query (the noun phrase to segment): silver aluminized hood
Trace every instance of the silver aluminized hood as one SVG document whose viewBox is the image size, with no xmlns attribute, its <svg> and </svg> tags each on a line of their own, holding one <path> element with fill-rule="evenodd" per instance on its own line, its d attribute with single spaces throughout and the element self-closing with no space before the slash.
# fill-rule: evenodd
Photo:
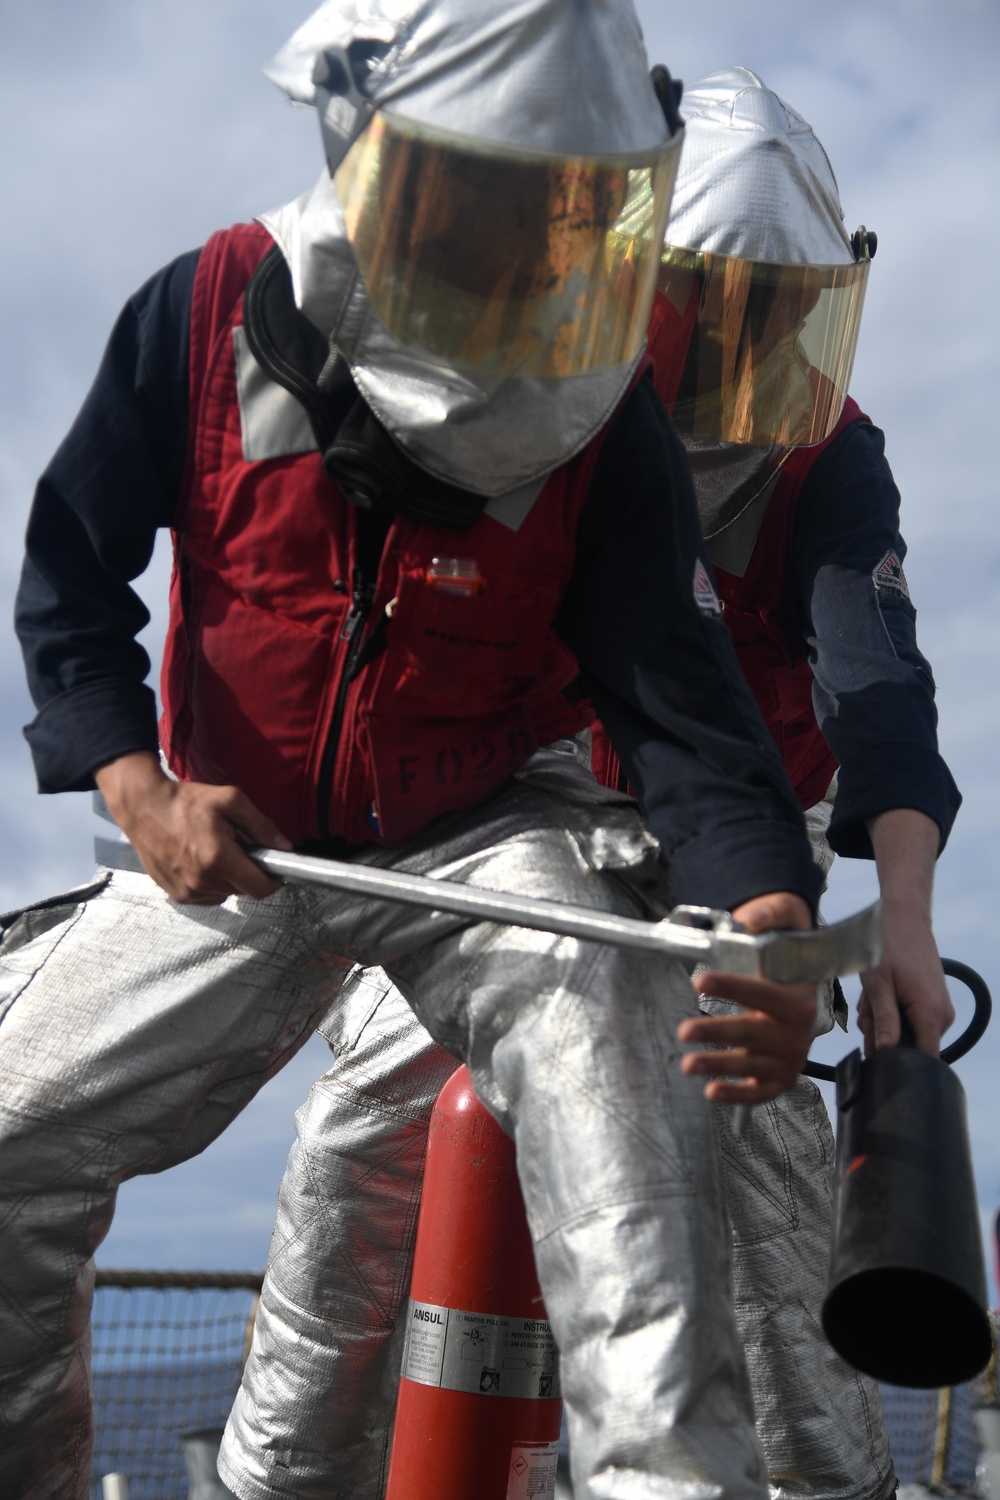
<svg viewBox="0 0 1000 1500">
<path fill-rule="evenodd" d="M 639 24 L 628 0 L 375 0 L 330 0 L 298 30 L 267 71 L 294 101 L 318 108 L 329 160 L 335 165 L 363 125 L 312 81 L 322 75 L 322 56 L 370 44 L 373 63 L 364 81 L 364 100 L 388 116 L 502 147 L 571 157 L 632 158 L 664 149 L 670 134 L 650 81 Z M 289 261 L 297 304 L 348 359 L 359 390 L 393 438 L 423 469 L 465 489 L 492 496 L 528 484 L 575 455 L 604 424 L 626 389 L 638 360 L 561 378 L 510 377 L 494 379 L 435 360 L 393 338 L 376 315 L 358 269 L 333 181 L 327 170 L 310 193 L 261 218 Z"/>
<path fill-rule="evenodd" d="M 370 42 L 387 49 L 368 74 L 364 93 L 375 107 L 395 111 L 412 121 L 487 141 L 560 155 L 600 156 L 641 153 L 662 145 L 669 135 L 650 81 L 640 25 L 630 0 L 328 0 L 296 31 L 265 71 L 295 102 L 316 107 L 318 99 L 313 77 L 317 58 L 325 51 Z"/>
<path fill-rule="evenodd" d="M 686 125 L 683 152 L 666 233 L 667 244 L 754 261 L 821 266 L 855 262 L 850 239 L 845 229 L 837 182 L 827 154 L 809 124 L 746 67 L 733 67 L 712 74 L 684 91 L 683 108 Z"/>
<path fill-rule="evenodd" d="M 822 441 L 833 429 L 843 408 L 855 351 L 869 265 L 869 247 L 860 229 L 854 245 L 845 231 L 837 184 L 828 156 L 809 124 L 747 69 L 734 66 L 695 83 L 684 95 L 685 141 L 665 239 L 659 284 L 670 334 L 671 368 L 658 369 L 658 386 L 692 458 L 699 504 L 707 536 L 730 524 L 757 494 L 790 447 Z"/>
</svg>

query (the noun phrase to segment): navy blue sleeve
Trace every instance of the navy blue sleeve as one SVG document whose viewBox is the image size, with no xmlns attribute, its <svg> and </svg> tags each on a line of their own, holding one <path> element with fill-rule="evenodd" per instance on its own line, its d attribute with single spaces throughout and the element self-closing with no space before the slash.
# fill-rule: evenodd
<svg viewBox="0 0 1000 1500">
<path fill-rule="evenodd" d="M 774 745 L 748 689 L 713 594 L 686 457 L 649 382 L 643 380 L 623 407 L 604 443 L 580 523 L 574 575 L 557 624 L 577 658 L 587 690 L 619 756 L 669 866 L 672 900 L 727 908 L 769 891 L 792 890 L 815 908 L 821 880 L 804 834 L 802 817 Z"/>
<path fill-rule="evenodd" d="M 116 324 L 93 385 L 74 424 L 39 481 L 28 523 L 25 558 L 14 615 L 37 715 L 26 731 L 41 792 L 90 789 L 95 767 L 130 751 L 158 749 L 155 696 L 146 682 L 150 659 L 134 638 L 150 616 L 130 584 L 148 566 L 157 528 L 170 526 L 183 477 L 187 432 L 189 326 L 192 290 L 198 252 L 190 252 L 156 275 L 129 301 Z"/>
<path fill-rule="evenodd" d="M 793 544 L 793 566 L 799 583 L 814 676 L 814 704 L 818 722 L 840 766 L 839 787 L 828 837 L 837 854 L 871 858 L 873 853 L 865 820 L 890 809 L 911 807 L 937 822 L 943 849 L 962 798 L 937 748 L 933 674 L 917 645 L 914 610 L 902 566 L 907 549 L 899 531 L 899 494 L 884 455 L 884 434 L 866 421 L 857 421 L 819 458 L 804 484 L 797 506 Z"/>
</svg>

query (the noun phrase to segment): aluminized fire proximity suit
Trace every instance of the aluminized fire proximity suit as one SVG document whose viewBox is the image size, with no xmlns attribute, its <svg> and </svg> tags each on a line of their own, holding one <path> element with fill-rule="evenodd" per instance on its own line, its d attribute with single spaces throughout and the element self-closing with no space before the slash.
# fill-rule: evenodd
<svg viewBox="0 0 1000 1500">
<path fill-rule="evenodd" d="M 252 1357 L 235 1424 L 252 1451 L 223 1459 L 222 1474 L 239 1495 L 377 1497 L 384 1423 L 398 1369 L 398 1337 L 430 1101 L 454 1060 L 427 1045 L 415 1015 L 471 1069 L 478 1094 L 515 1140 L 547 1309 L 557 1334 L 581 1492 L 597 1496 L 718 1494 L 760 1497 L 767 1479 L 754 1436 L 752 1401 L 729 1294 L 729 1255 L 713 1121 L 698 1080 L 679 1074 L 676 1023 L 693 1008 L 685 970 L 598 945 L 288 887 L 264 903 L 234 898 L 220 908 L 175 907 L 146 877 L 115 872 L 54 906 L 30 911 L 8 929 L 3 949 L 0 1048 L 6 1063 L 3 1102 L 2 1416 L 8 1429 L 0 1465 L 7 1492 L 39 1500 L 86 1496 L 89 1476 L 86 1320 L 92 1288 L 92 1254 L 109 1225 L 119 1182 L 187 1158 L 218 1134 L 319 1023 L 343 1051 L 298 1116 L 299 1139 L 286 1172 Z M 507 792 L 440 832 L 379 863 L 631 914 L 642 909 L 627 882 L 648 864 L 649 840 L 634 809 L 596 786 L 570 756 L 542 750 Z M 364 983 L 330 1008 L 352 961 L 384 966 L 414 1007 L 388 1016 Z M 798 1212 L 790 1199 L 773 1204 L 777 1224 Z"/>
<path fill-rule="evenodd" d="M 383 1493 L 405 1328 L 404 1316 L 431 1104 L 456 1065 L 454 1056 L 434 1042 L 382 969 L 354 970 L 337 1005 L 319 1025 L 335 1058 L 297 1116 L 298 1137 L 288 1162 L 250 1358 L 223 1445 L 220 1470 L 236 1493 L 251 1500 L 282 1493 L 273 1455 L 286 1447 L 301 1485 L 308 1475 L 318 1494 L 345 1492 L 375 1498 Z M 896 1487 L 876 1386 L 834 1355 L 818 1324 L 830 1241 L 833 1138 L 824 1104 L 815 1085 L 805 1079 L 780 1099 L 754 1110 L 744 1134 L 734 1134 L 728 1107 L 710 1106 L 722 1197 L 731 1233 L 733 1300 L 738 1335 L 749 1369 L 756 1422 L 773 1496 L 883 1497 Z M 807 819 L 819 864 L 827 870 L 833 855 L 822 839 L 831 808 L 824 803 Z M 582 1181 L 589 1170 L 590 1133 L 578 1151 L 567 1150 L 562 1166 L 566 1179 Z M 638 1395 L 629 1377 L 630 1350 L 622 1348 L 618 1382 Z M 584 1075 L 572 1075 L 584 1112 L 590 1111 L 589 1086 Z M 703 1338 L 714 1316 L 704 1308 Z M 829 1007 L 821 1030 L 833 1023 Z"/>
<path fill-rule="evenodd" d="M 188 645 L 187 671 L 165 674 L 164 698 L 196 797 L 235 781 L 233 757 L 249 755 L 301 775 L 299 839 L 363 860 L 630 913 L 661 897 L 667 854 L 671 898 L 731 907 L 772 891 L 814 906 L 819 884 L 791 793 L 706 591 L 696 520 L 677 442 L 638 371 L 676 154 L 676 125 L 655 98 L 634 13 L 621 1 L 330 0 L 285 56 L 292 91 L 320 110 L 329 169 L 313 192 L 264 220 L 292 295 L 285 313 L 302 362 L 283 363 L 304 403 L 256 357 L 248 280 L 206 354 L 198 343 L 215 314 L 189 256 L 156 277 L 127 306 L 86 407 L 38 486 L 17 618 L 40 713 L 28 732 L 44 790 L 85 788 L 122 760 L 155 770 L 156 723 L 134 634 L 142 612 L 128 586 L 146 563 L 156 526 L 172 526 L 179 558 L 171 627 Z M 30 1500 L 83 1500 L 89 1486 L 88 1316 L 94 1263 L 122 1179 L 180 1161 L 210 1142 L 326 1016 L 353 964 L 383 966 L 438 1044 L 468 1062 L 480 1096 L 514 1138 L 546 1304 L 560 1348 L 578 1488 L 594 1500 L 663 1496 L 760 1500 L 767 1484 L 730 1294 L 729 1254 L 712 1117 L 699 1081 L 678 1070 L 677 1021 L 695 1008 L 684 970 L 592 944 L 306 891 L 177 906 L 145 876 L 100 872 L 92 887 L 10 917 L 0 953 L 0 1491 Z M 239 1494 L 374 1496 L 352 1467 L 374 1436 L 354 1428 L 339 1471 L 291 1438 L 300 1401 L 295 1362 L 266 1358 L 275 1307 L 319 1308 L 320 1336 L 343 1341 L 348 1386 L 369 1377 L 371 1317 L 389 1339 L 403 1285 L 375 1241 L 399 1245 L 398 1202 L 413 1204 L 423 1122 L 415 1122 L 360 1218 L 329 1195 L 362 1196 L 349 1134 L 338 1174 L 312 1175 L 312 1149 L 329 1146 L 319 1091 L 300 1122 L 300 1147 L 282 1190 L 281 1224 L 242 1421 L 257 1404 L 264 1483 L 222 1461 Z M 372 754 L 379 681 L 392 666 L 424 705 L 401 724 L 425 750 L 446 729 L 485 724 L 484 691 L 494 693 L 513 763 L 489 795 L 449 792 L 472 757 L 440 760 L 448 813 L 394 842 L 384 820 L 393 767 Z M 546 748 L 533 691 L 560 652 L 571 652 L 644 786 L 653 840 L 633 804 L 599 788 L 571 753 Z M 366 647 L 308 702 L 289 673 L 248 719 L 224 672 L 235 665 L 256 689 L 284 641 L 342 661 L 351 573 L 365 577 L 352 501 L 386 511 L 376 587 L 401 584 L 374 621 L 361 585 L 349 629 Z M 536 632 L 539 598 L 497 567 L 537 532 L 543 561 L 568 534 Z M 324 546 L 352 565 L 304 593 L 331 631 L 295 616 L 304 600 L 272 559 L 309 571 Z M 294 488 L 329 517 L 294 548 L 296 513 L 268 537 L 266 523 Z M 314 1257 L 310 1237 L 327 1210 L 351 1228 L 343 1258 Z M 462 660 L 470 711 L 429 713 L 428 697 L 452 705 L 454 685 L 427 660 Z M 477 590 L 499 633 L 462 639 L 463 601 Z M 331 414 L 339 390 L 335 442 L 320 445 L 302 410 Z M 372 835 L 349 850 L 322 834 L 339 819 Z M 326 733 L 348 710 L 369 715 L 345 743 Z M 418 638 L 409 607 L 451 627 Z M 504 676 L 489 654 L 509 651 L 530 668 Z M 312 755 L 312 725 L 342 756 Z M 495 244 L 490 213 L 502 199 L 504 240 Z M 644 646 L 651 618 L 663 621 L 655 651 Z M 244 737 L 216 733 L 243 716 Z M 368 1044 L 352 1005 L 344 1022 Z"/>
</svg>

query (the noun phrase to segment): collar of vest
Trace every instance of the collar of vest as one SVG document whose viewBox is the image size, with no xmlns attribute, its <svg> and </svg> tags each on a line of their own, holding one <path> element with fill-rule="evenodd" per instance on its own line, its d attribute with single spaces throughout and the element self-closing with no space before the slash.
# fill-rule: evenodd
<svg viewBox="0 0 1000 1500">
<path fill-rule="evenodd" d="M 277 245 L 260 261 L 244 296 L 244 333 L 252 354 L 267 376 L 292 394 L 305 410 L 326 471 L 344 497 L 360 509 L 404 516 L 416 522 L 454 529 L 468 529 L 489 504 L 489 497 L 448 484 L 426 473 L 397 445 L 358 392 L 346 360 L 295 304 L 289 267 Z"/>
</svg>

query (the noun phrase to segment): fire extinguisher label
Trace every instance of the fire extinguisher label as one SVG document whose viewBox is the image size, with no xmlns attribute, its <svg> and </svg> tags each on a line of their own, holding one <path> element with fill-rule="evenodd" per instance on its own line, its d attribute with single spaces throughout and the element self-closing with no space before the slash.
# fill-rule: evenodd
<svg viewBox="0 0 1000 1500">
<path fill-rule="evenodd" d="M 557 1349 L 547 1320 L 530 1319 L 459 1310 L 410 1299 L 402 1375 L 407 1379 L 440 1388 L 487 1395 L 533 1399 L 557 1399 L 561 1396 Z"/>
<path fill-rule="evenodd" d="M 557 1475 L 559 1442 L 557 1440 L 547 1443 L 527 1443 L 514 1446 L 512 1450 L 506 1500 L 554 1500 Z"/>
</svg>

